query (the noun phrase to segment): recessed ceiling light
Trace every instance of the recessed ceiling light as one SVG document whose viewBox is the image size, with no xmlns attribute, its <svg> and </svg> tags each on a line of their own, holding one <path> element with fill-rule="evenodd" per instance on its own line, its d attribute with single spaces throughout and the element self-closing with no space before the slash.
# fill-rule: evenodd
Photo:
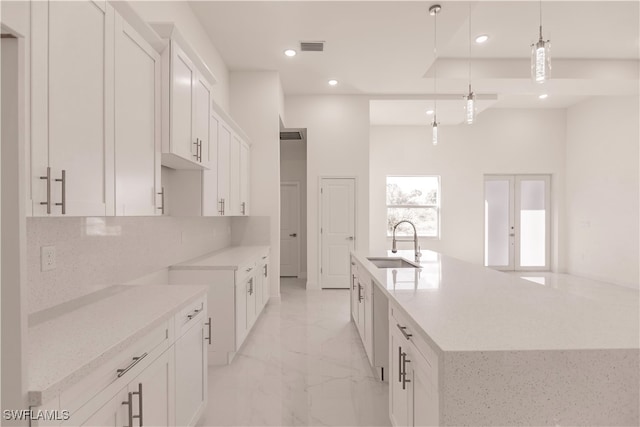
<svg viewBox="0 0 640 427">
<path fill-rule="evenodd" d="M 541 94 L 537 97 L 539 97 L 539 99 L 546 99 L 548 96 L 548 94 Z"/>
<path fill-rule="evenodd" d="M 428 115 L 432 115 L 434 114 L 434 110 L 427 110 L 426 113 Z"/>
<path fill-rule="evenodd" d="M 292 57 L 296 55 L 297 54 L 296 50 L 292 49 L 288 49 L 284 51 L 284 54 L 289 57 Z"/>
<path fill-rule="evenodd" d="M 338 83 L 338 81 L 334 79 L 332 79 L 328 81 L 328 84 L 331 86 L 336 86 Z"/>
<path fill-rule="evenodd" d="M 482 44 L 486 42 L 489 38 L 489 36 L 487 35 L 480 35 L 475 38 L 475 42 L 478 44 Z"/>
</svg>

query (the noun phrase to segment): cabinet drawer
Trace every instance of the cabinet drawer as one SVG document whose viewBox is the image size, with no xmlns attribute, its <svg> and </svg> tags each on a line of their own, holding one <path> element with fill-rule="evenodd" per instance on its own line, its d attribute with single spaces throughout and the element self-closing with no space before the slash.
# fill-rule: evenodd
<svg viewBox="0 0 640 427">
<path fill-rule="evenodd" d="M 403 336 L 408 340 L 423 357 L 433 371 L 434 374 L 437 373 L 438 365 L 438 357 L 436 351 L 421 337 L 417 331 L 417 327 L 413 321 L 409 320 L 409 318 L 394 305 L 390 303 L 389 308 L 389 315 L 390 323 L 389 328 L 398 329 L 404 332 Z"/>
<path fill-rule="evenodd" d="M 155 359 L 159 355 L 169 347 L 169 342 L 171 322 L 167 320 L 113 358 L 103 364 L 90 375 L 81 381 L 60 394 L 60 407 L 69 410 L 72 416 L 69 425 L 78 425 L 75 417 L 82 413 L 79 409 L 95 396 L 103 391 L 107 394 L 112 393 L 105 389 L 112 389 L 114 393 L 125 385 Z"/>
<path fill-rule="evenodd" d="M 236 283 L 243 283 L 246 279 L 254 274 L 256 270 L 256 260 L 252 260 L 250 261 L 238 266 L 238 269 L 236 273 Z"/>
<path fill-rule="evenodd" d="M 207 314 L 205 296 L 204 296 L 190 303 L 177 313 L 175 317 L 176 339 L 183 335 L 191 326 L 201 321 Z"/>
</svg>

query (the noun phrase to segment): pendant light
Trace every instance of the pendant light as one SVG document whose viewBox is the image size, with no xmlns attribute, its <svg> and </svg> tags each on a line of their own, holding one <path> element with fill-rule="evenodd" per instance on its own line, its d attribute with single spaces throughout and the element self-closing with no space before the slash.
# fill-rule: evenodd
<svg viewBox="0 0 640 427">
<path fill-rule="evenodd" d="M 437 15 L 441 10 L 441 6 L 437 4 L 430 6 L 429 11 L 430 15 L 434 16 L 434 115 L 433 120 L 431 124 L 432 128 L 432 142 L 434 146 L 438 144 L 438 127 L 439 123 L 437 121 Z"/>
<path fill-rule="evenodd" d="M 544 83 L 549 78 L 551 66 L 550 63 L 550 40 L 543 40 L 542 25 L 542 0 L 539 0 L 539 14 L 540 18 L 539 35 L 539 40 L 535 43 L 531 45 L 531 65 L 532 79 L 537 83 Z"/>
<path fill-rule="evenodd" d="M 475 95 L 471 88 L 471 47 L 472 43 L 471 38 L 471 3 L 469 3 L 468 30 L 469 44 L 468 67 L 468 86 L 469 90 L 467 95 L 465 97 L 465 124 L 473 124 L 475 120 L 476 110 L 475 99 Z"/>
</svg>

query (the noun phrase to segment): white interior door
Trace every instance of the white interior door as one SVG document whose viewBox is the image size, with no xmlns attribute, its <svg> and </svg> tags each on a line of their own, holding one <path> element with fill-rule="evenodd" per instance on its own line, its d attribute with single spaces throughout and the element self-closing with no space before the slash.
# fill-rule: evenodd
<svg viewBox="0 0 640 427">
<path fill-rule="evenodd" d="M 280 273 L 281 277 L 298 277 L 299 273 L 300 255 L 300 228 L 300 192 L 298 183 L 281 183 L 281 256 Z"/>
<path fill-rule="evenodd" d="M 350 282 L 350 251 L 355 248 L 355 178 L 322 178 L 321 183 L 321 251 L 320 274 L 320 284 L 322 288 L 349 288 Z"/>
<path fill-rule="evenodd" d="M 496 269 L 513 271 L 550 270 L 550 175 L 486 175 L 485 183 L 485 265 Z"/>
</svg>

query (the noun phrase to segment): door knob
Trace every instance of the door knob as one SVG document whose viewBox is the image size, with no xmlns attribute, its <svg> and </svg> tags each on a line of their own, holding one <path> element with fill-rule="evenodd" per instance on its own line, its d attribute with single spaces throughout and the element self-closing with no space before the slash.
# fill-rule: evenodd
<svg viewBox="0 0 640 427">
<path fill-rule="evenodd" d="M 297 233 L 293 233 L 288 235 L 291 237 L 296 237 L 297 235 Z"/>
</svg>

